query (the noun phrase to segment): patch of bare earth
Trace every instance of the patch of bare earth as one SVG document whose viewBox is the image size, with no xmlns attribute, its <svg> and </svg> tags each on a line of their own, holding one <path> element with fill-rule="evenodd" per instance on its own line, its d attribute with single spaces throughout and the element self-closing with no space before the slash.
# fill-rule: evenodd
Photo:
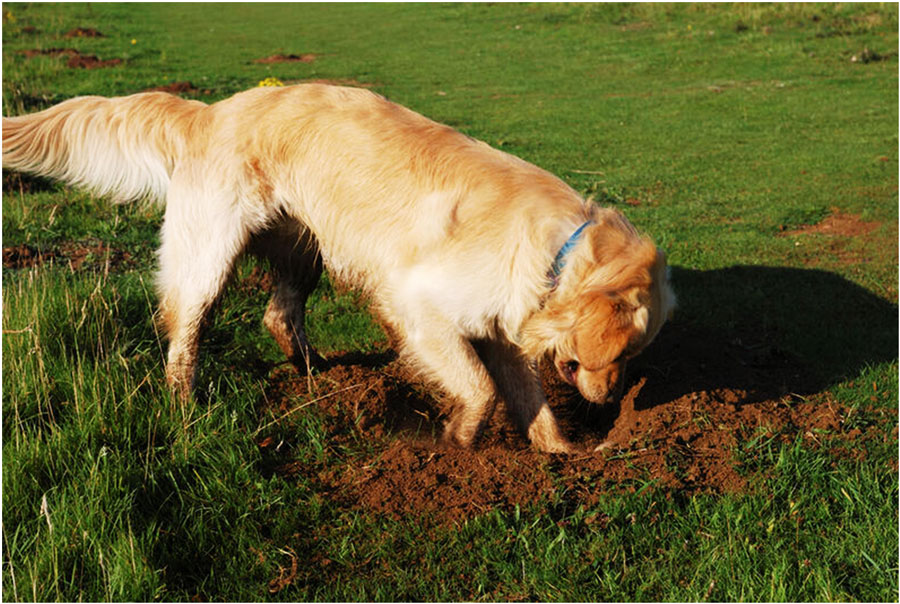
<svg viewBox="0 0 900 604">
<path fill-rule="evenodd" d="M 296 54 L 276 54 L 254 60 L 253 63 L 260 64 L 288 63 L 290 62 L 311 63 L 315 61 L 317 57 L 315 54 L 307 53 L 298 55 Z"/>
<path fill-rule="evenodd" d="M 65 242 L 59 246 L 51 249 L 40 249 L 27 244 L 4 246 L 2 250 L 3 267 L 7 269 L 19 269 L 36 267 L 48 263 L 65 264 L 72 270 L 77 270 L 90 267 L 100 267 L 106 270 L 115 269 L 134 264 L 134 260 L 129 252 L 112 248 L 101 242 Z"/>
<path fill-rule="evenodd" d="M 819 223 L 781 232 L 778 236 L 794 238 L 799 242 L 808 238 L 816 238 L 821 242 L 821 246 L 812 251 L 805 263 L 811 266 L 820 266 L 835 262 L 840 265 L 860 264 L 867 260 L 864 248 L 860 243 L 866 243 L 881 248 L 883 243 L 889 245 L 888 241 L 880 242 L 879 231 L 882 223 L 875 221 L 864 221 L 859 214 L 846 213 L 837 208 L 833 208 L 831 213 Z M 896 248 L 896 232 L 887 238 L 893 242 L 892 248 Z"/>
<path fill-rule="evenodd" d="M 17 193 L 22 195 L 35 192 L 51 190 L 54 188 L 54 184 L 51 180 L 36 176 L 14 171 L 9 171 L 3 170 L 2 190 L 4 194 L 10 194 Z"/>
<path fill-rule="evenodd" d="M 292 80 L 285 81 L 285 85 L 304 84 L 323 84 L 335 86 L 343 86 L 363 88 L 373 88 L 379 85 L 379 83 L 363 82 L 350 78 L 345 78 L 327 79 L 316 78 L 312 79 Z"/>
<path fill-rule="evenodd" d="M 67 38 L 88 38 L 105 37 L 102 33 L 93 28 L 86 28 L 78 27 L 68 31 L 64 36 Z"/>
<path fill-rule="evenodd" d="M 171 94 L 189 94 L 194 95 L 200 92 L 190 81 L 179 81 L 146 89 L 145 92 L 157 91 L 170 93 Z"/>
<path fill-rule="evenodd" d="M 82 54 L 77 50 L 69 48 L 50 48 L 46 49 L 31 49 L 22 51 L 22 54 L 28 58 L 39 56 L 68 56 L 67 68 L 73 68 L 92 69 L 109 67 L 121 64 L 123 59 L 116 58 L 105 60 L 101 60 L 95 55 Z"/>
<path fill-rule="evenodd" d="M 323 466 L 306 466 L 290 459 L 290 442 L 275 443 L 271 436 L 258 444 L 269 453 L 281 449 L 271 462 L 273 471 L 285 476 L 300 474 L 312 478 L 321 492 L 338 504 L 396 518 L 423 514 L 443 523 L 459 522 L 493 509 L 506 510 L 544 498 L 560 497 L 573 504 L 591 505 L 607 490 L 635 491 L 650 482 L 650 487 L 685 493 L 727 493 L 747 490 L 754 471 L 740 451 L 743 444 L 757 437 L 788 443 L 800 436 L 812 446 L 846 440 L 850 450 L 861 451 L 851 443 L 883 434 L 881 427 L 864 430 L 844 427 L 852 411 L 825 395 L 801 396 L 817 389 L 799 362 L 772 346 L 722 338 L 699 327 L 671 323 L 646 352 L 632 362 L 628 388 L 620 406 L 597 407 L 586 402 L 546 366 L 541 374 L 550 403 L 568 437 L 587 451 L 604 442 L 610 446 L 601 452 L 568 456 L 535 453 L 515 430 L 502 407 L 496 412 L 474 451 L 443 446 L 438 438 L 448 409 L 424 387 L 416 386 L 392 355 L 369 357 L 351 355 L 332 360 L 332 367 L 310 379 L 288 369 L 277 370 L 267 389 L 267 401 L 276 415 L 305 411 L 296 407 L 310 400 L 325 417 L 329 447 L 357 449 L 360 442 L 372 442 L 373 453 L 359 457 L 334 456 Z"/>
<path fill-rule="evenodd" d="M 863 221 L 859 214 L 849 214 L 835 208 L 830 215 L 815 225 L 809 225 L 782 233 L 782 236 L 792 236 L 816 234 L 841 236 L 846 237 L 858 237 L 868 235 L 880 226 L 879 222 Z"/>
<path fill-rule="evenodd" d="M 33 267 L 41 264 L 53 257 L 33 247 L 26 244 L 11 246 L 4 246 L 2 250 L 2 258 L 4 268 L 16 269 Z"/>
<path fill-rule="evenodd" d="M 104 68 L 122 64 L 122 59 L 117 58 L 105 60 L 98 59 L 96 55 L 83 55 L 79 54 L 70 58 L 66 66 L 70 68 L 91 69 Z"/>
</svg>

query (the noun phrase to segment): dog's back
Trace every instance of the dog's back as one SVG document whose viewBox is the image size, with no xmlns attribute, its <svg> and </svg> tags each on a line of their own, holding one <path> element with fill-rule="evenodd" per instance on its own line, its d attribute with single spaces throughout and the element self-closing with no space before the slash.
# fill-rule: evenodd
<svg viewBox="0 0 900 604">
<path fill-rule="evenodd" d="M 370 290 L 380 286 L 430 255 L 441 257 L 441 270 L 458 272 L 455 282 L 541 283 L 552 245 L 522 244 L 517 253 L 508 242 L 547 238 L 561 219 L 582 223 L 587 212 L 583 199 L 556 176 L 366 90 L 315 84 L 252 89 L 210 106 L 204 117 L 208 135 L 194 151 L 193 169 L 208 182 L 224 179 L 250 214 L 255 207 L 276 208 L 304 223 L 320 240 L 322 253 L 330 267 L 347 279 Z M 511 281 L 506 273 L 472 279 L 473 265 L 484 271 L 501 267 L 533 275 Z M 514 292 L 497 292 L 497 298 L 520 299 Z M 458 290 L 461 306 L 471 306 L 466 300 L 470 293 Z M 448 258 L 458 259 L 458 266 L 450 266 Z"/>
</svg>

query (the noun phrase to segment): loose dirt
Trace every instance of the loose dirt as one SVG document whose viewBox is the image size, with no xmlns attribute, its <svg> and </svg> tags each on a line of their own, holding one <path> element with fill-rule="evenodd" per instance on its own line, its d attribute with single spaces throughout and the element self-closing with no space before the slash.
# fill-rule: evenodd
<svg viewBox="0 0 900 604">
<path fill-rule="evenodd" d="M 212 90 L 208 89 L 199 89 L 193 85 L 193 83 L 189 81 L 181 81 L 153 87 L 143 90 L 146 92 L 155 91 L 166 92 L 171 94 L 180 95 L 198 96 L 199 95 L 208 95 L 212 94 Z"/>
<path fill-rule="evenodd" d="M 96 55 L 84 55 L 78 54 L 70 58 L 67 63 L 67 68 L 96 69 L 114 66 L 122 63 L 122 59 L 117 58 L 106 60 L 99 60 Z"/>
<path fill-rule="evenodd" d="M 77 27 L 67 32 L 64 36 L 66 38 L 88 38 L 105 37 L 102 33 L 93 28 L 85 28 Z"/>
<path fill-rule="evenodd" d="M 792 236 L 816 234 L 829 235 L 844 237 L 858 237 L 867 235 L 879 227 L 881 223 L 862 220 L 860 215 L 847 213 L 835 208 L 831 214 L 815 225 L 810 225 L 781 233 L 781 236 Z"/>
<path fill-rule="evenodd" d="M 891 229 L 881 229 L 883 223 L 876 221 L 864 221 L 860 215 L 845 212 L 838 208 L 832 208 L 831 213 L 818 223 L 782 232 L 777 236 L 791 238 L 801 247 L 808 238 L 814 238 L 817 243 L 814 249 L 806 250 L 806 257 L 801 260 L 807 266 L 813 267 L 844 266 L 862 264 L 868 261 L 866 248 L 896 249 L 896 225 Z M 866 246 L 861 246 L 859 242 L 865 242 Z"/>
<path fill-rule="evenodd" d="M 3 267 L 7 269 L 17 269 L 30 268 L 52 262 L 67 265 L 70 269 L 75 270 L 91 267 L 116 270 L 124 266 L 134 265 L 135 261 L 129 252 L 112 248 L 100 242 L 64 242 L 60 246 L 50 249 L 41 249 L 25 244 L 3 247 L 2 251 Z"/>
<path fill-rule="evenodd" d="M 67 67 L 75 69 L 75 68 L 90 69 L 103 68 L 118 65 L 122 63 L 122 59 L 117 58 L 106 60 L 101 60 L 95 55 L 90 55 L 82 54 L 77 50 L 69 48 L 49 48 L 47 49 L 32 49 L 21 51 L 26 58 L 31 58 L 37 56 L 68 56 Z"/>
<path fill-rule="evenodd" d="M 75 49 L 67 48 L 60 48 L 52 47 L 54 48 L 38 49 L 27 49 L 20 52 L 27 58 L 32 58 L 36 56 L 58 56 L 62 55 L 71 56 L 79 54 Z"/>
<path fill-rule="evenodd" d="M 380 84 L 368 82 L 361 82 L 357 80 L 349 78 L 340 78 L 336 79 L 309 79 L 287 82 L 285 83 L 298 84 L 317 83 L 338 86 L 346 86 L 364 88 L 372 88 L 377 86 Z"/>
<path fill-rule="evenodd" d="M 854 413 L 827 395 L 806 396 L 819 386 L 800 363 L 775 347 L 726 339 L 698 327 L 675 323 L 668 325 L 649 349 L 630 364 L 627 391 L 620 405 L 598 406 L 587 403 L 548 366 L 540 369 L 549 402 L 568 436 L 586 452 L 571 456 L 535 453 L 514 429 L 503 408 L 499 407 L 474 451 L 444 446 L 438 439 L 449 408 L 425 386 L 417 386 L 393 355 L 346 355 L 332 360 L 331 368 L 308 379 L 285 367 L 276 371 L 267 389 L 267 401 L 276 415 L 309 412 L 296 407 L 308 400 L 324 418 L 330 457 L 327 466 L 291 461 L 291 435 L 259 441 L 271 471 L 285 476 L 302 475 L 314 480 L 321 491 L 338 504 L 396 518 L 423 513 L 441 523 L 454 523 L 493 509 L 507 510 L 545 497 L 564 499 L 567 503 L 591 505 L 605 492 L 650 488 L 685 493 L 730 493 L 748 490 L 758 465 L 756 445 L 794 441 L 799 436 L 811 447 L 846 440 L 845 450 L 865 455 L 857 442 L 883 434 L 881 427 L 853 428 L 845 421 Z M 373 452 L 359 456 L 341 455 L 343 448 L 357 450 L 360 442 L 371 443 Z M 884 410 L 872 410 L 885 421 L 897 421 Z M 601 443 L 608 446 L 598 454 L 588 452 Z"/>
<path fill-rule="evenodd" d="M 4 246 L 2 252 L 3 268 L 17 269 L 28 268 L 42 264 L 54 257 L 26 244 L 14 246 Z"/>
<path fill-rule="evenodd" d="M 263 64 L 267 64 L 291 62 L 311 63 L 315 61 L 317 57 L 316 55 L 309 53 L 299 55 L 293 54 L 276 54 L 263 58 L 255 59 L 252 63 Z"/>
<path fill-rule="evenodd" d="M 48 179 L 19 172 L 3 170 L 2 190 L 4 194 L 28 194 L 43 191 L 53 190 L 56 186 L 54 182 Z"/>
</svg>

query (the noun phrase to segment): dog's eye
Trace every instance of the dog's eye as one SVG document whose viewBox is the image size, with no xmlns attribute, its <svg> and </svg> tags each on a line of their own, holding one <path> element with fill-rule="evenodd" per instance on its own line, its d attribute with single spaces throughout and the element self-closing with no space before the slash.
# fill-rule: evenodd
<svg viewBox="0 0 900 604">
<path fill-rule="evenodd" d="M 579 362 L 574 360 L 565 363 L 565 367 L 566 371 L 573 375 L 578 371 L 579 367 Z"/>
</svg>

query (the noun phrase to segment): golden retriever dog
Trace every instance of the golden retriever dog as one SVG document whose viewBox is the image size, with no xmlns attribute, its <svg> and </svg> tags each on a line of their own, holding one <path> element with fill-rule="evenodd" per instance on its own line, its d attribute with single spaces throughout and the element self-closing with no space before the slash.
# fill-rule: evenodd
<svg viewBox="0 0 900 604">
<path fill-rule="evenodd" d="M 626 363 L 654 338 L 674 305 L 663 254 L 616 210 L 598 208 L 550 173 L 365 90 L 319 84 L 256 88 L 210 105 L 153 91 L 119 98 L 77 97 L 35 114 L 3 119 L 3 167 L 51 177 L 126 201 L 146 197 L 165 202 L 158 272 L 159 315 L 168 337 L 167 380 L 179 395 L 190 398 L 202 321 L 227 282 L 237 259 L 247 251 L 269 260 L 277 283 L 263 320 L 288 358 L 303 368 L 320 360 L 304 334 L 305 302 L 325 266 L 339 279 L 363 289 L 401 344 L 401 354 L 457 402 L 445 429 L 445 439 L 462 446 L 472 445 L 500 399 L 532 446 L 548 452 L 571 452 L 574 447 L 561 432 L 541 388 L 535 365 L 545 356 L 587 400 L 602 404 L 621 388 Z"/>
</svg>

